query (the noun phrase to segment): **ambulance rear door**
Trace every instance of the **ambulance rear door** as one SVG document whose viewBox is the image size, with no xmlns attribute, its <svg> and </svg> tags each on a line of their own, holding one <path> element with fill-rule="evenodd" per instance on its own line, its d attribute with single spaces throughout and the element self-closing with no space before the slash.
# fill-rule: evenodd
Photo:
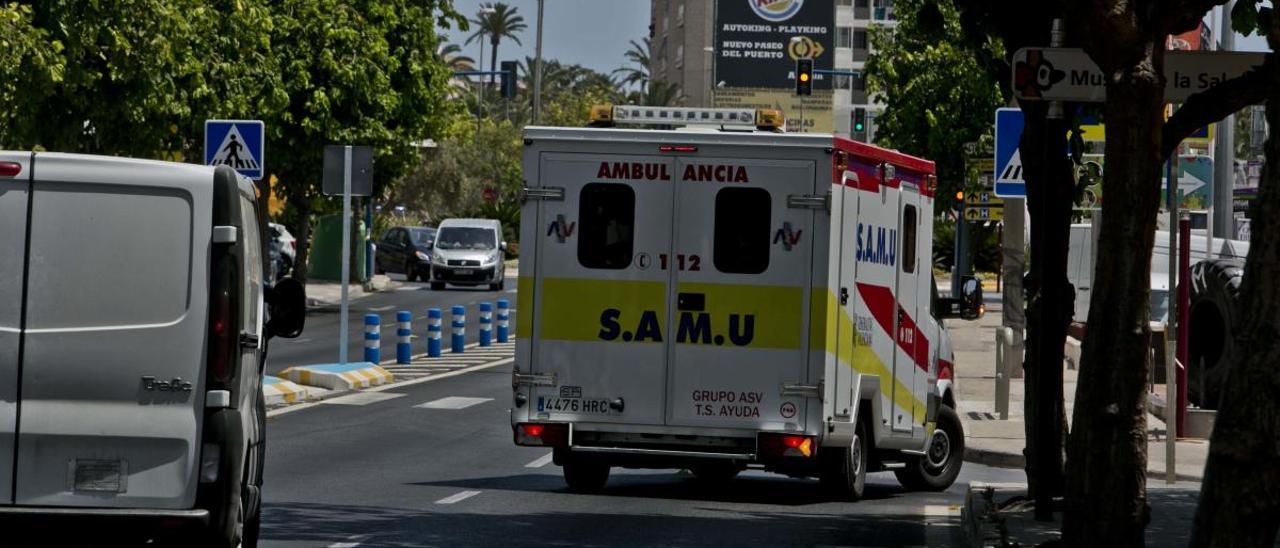
<svg viewBox="0 0 1280 548">
<path fill-rule="evenodd" d="M 667 355 L 668 290 L 670 273 L 659 266 L 659 256 L 669 252 L 671 241 L 672 186 L 676 167 L 673 158 L 653 155 L 655 148 L 618 144 L 615 149 L 635 148 L 636 154 L 607 154 L 542 152 L 539 159 L 539 193 L 547 197 L 538 198 L 533 306 L 532 317 L 531 366 L 535 373 L 556 378 L 554 385 L 533 386 L 530 400 L 532 419 L 557 421 L 661 425 L 664 420 Z"/>
<path fill-rule="evenodd" d="M 686 155 L 676 161 L 674 242 L 669 251 L 655 258 L 655 269 L 674 272 L 675 283 L 671 293 L 671 346 L 667 416 L 669 425 L 782 430 L 804 429 L 809 399 L 800 394 L 783 396 L 782 386 L 803 386 L 810 382 L 807 366 L 809 292 L 812 272 L 814 205 L 794 201 L 826 195 L 829 179 L 817 189 L 816 172 L 828 178 L 830 171 L 813 159 L 754 159 L 751 149 L 733 157 Z"/>
</svg>

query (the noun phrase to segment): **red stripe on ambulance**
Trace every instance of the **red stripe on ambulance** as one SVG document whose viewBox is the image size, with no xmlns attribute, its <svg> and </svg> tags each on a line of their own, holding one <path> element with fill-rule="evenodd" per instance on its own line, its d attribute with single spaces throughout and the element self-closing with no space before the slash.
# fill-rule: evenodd
<svg viewBox="0 0 1280 548">
<path fill-rule="evenodd" d="M 911 357 L 917 367 L 924 371 L 928 372 L 929 342 L 910 315 L 898 305 L 891 290 L 886 287 L 861 283 L 856 283 L 857 290 L 875 319 L 885 333 L 891 333 L 894 329 L 893 311 L 896 309 L 901 320 L 896 338 L 898 346 Z"/>
</svg>

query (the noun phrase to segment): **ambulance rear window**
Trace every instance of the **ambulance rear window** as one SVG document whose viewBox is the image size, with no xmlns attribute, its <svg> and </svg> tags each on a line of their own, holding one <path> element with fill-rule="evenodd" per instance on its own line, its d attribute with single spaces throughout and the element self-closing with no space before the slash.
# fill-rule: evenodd
<svg viewBox="0 0 1280 548">
<path fill-rule="evenodd" d="M 723 188 L 716 194 L 715 209 L 713 261 L 717 270 L 724 273 L 758 274 L 767 270 L 769 263 L 771 198 L 769 192 L 760 188 Z"/>
<path fill-rule="evenodd" d="M 914 273 L 916 261 L 916 239 L 917 211 L 914 206 L 906 206 L 904 211 L 903 220 L 903 246 L 902 255 L 903 259 L 902 264 L 903 272 L 908 273 Z"/>
<path fill-rule="evenodd" d="M 590 183 L 583 187 L 580 195 L 578 241 L 577 259 L 583 267 L 597 269 L 623 269 L 629 266 L 633 255 L 635 208 L 635 192 L 629 185 L 610 183 Z"/>
</svg>

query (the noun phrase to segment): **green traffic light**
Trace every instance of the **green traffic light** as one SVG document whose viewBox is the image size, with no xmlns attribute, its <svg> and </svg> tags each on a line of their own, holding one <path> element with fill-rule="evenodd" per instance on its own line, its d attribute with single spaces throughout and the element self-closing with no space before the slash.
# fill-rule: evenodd
<svg viewBox="0 0 1280 548">
<path fill-rule="evenodd" d="M 864 129 L 864 125 L 860 123 L 855 125 L 855 130 L 858 131 L 863 131 Z"/>
</svg>

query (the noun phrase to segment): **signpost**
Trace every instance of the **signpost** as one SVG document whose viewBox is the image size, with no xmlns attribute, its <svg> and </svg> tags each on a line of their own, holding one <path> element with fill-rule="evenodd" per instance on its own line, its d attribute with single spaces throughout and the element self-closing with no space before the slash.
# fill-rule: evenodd
<svg viewBox="0 0 1280 548">
<path fill-rule="evenodd" d="M 995 132 L 995 153 L 994 192 L 996 196 L 1003 198 L 1025 198 L 1026 192 L 1019 146 L 1024 123 L 1023 113 L 1018 108 L 1001 108 L 996 111 Z"/>
<path fill-rule="evenodd" d="M 348 288 L 350 272 L 351 234 L 351 195 L 367 196 L 372 194 L 372 148 L 365 146 L 340 146 L 333 145 L 325 147 L 324 156 L 322 189 L 328 195 L 341 194 L 343 201 L 340 327 L 339 334 L 339 363 L 344 364 L 348 363 L 348 327 L 349 304 Z"/>
<path fill-rule="evenodd" d="M 227 165 L 233 168 L 242 175 L 255 180 L 261 180 L 264 175 L 264 123 L 259 120 L 206 120 L 205 127 L 204 159 L 207 166 Z"/>
<path fill-rule="evenodd" d="M 965 198 L 966 204 L 964 216 L 966 221 L 975 222 L 1000 221 L 1004 219 L 1004 201 L 988 192 L 969 193 Z"/>
<path fill-rule="evenodd" d="M 1013 59 L 1013 89 L 1017 98 L 1025 100 L 1043 100 L 1089 102 L 1101 102 L 1105 100 L 1105 74 L 1081 48 L 1023 48 L 1015 52 Z M 1182 104 L 1190 96 L 1230 79 L 1240 76 L 1264 62 L 1265 53 L 1222 51 L 1167 51 L 1164 59 L 1165 101 Z"/>
</svg>

